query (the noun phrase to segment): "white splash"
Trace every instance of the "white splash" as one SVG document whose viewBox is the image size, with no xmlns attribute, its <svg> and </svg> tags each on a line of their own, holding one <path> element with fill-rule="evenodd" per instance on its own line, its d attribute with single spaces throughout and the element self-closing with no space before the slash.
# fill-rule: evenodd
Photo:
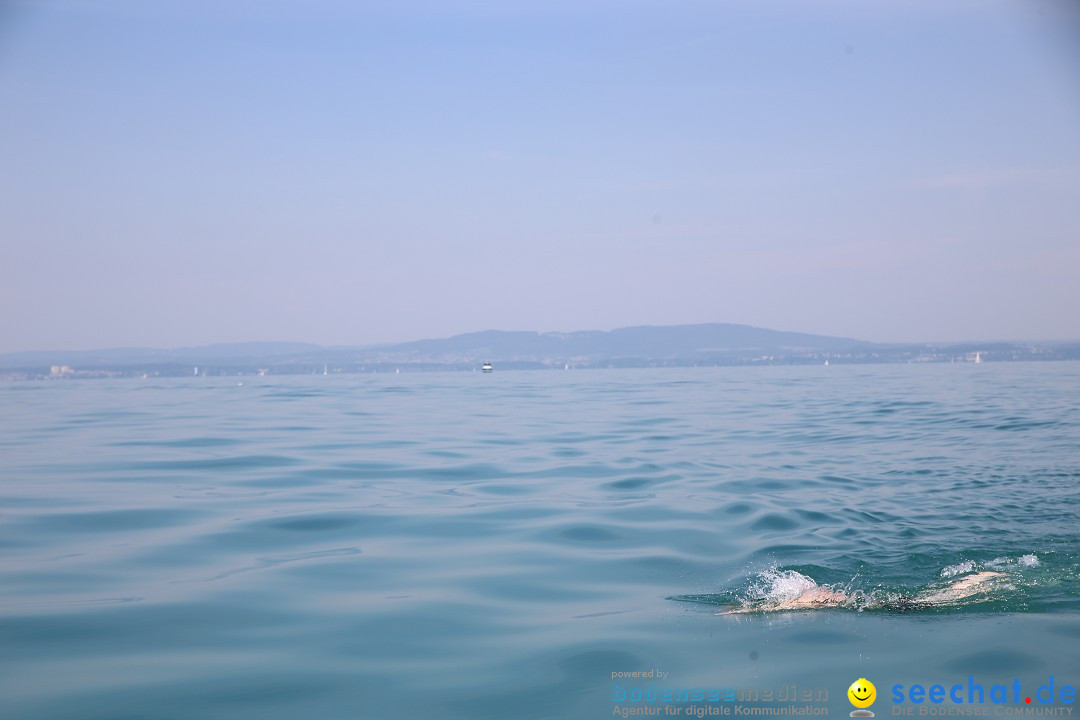
<svg viewBox="0 0 1080 720">
<path fill-rule="evenodd" d="M 769 604 L 778 604 L 793 600 L 808 590 L 818 587 L 817 583 L 809 577 L 793 570 L 786 570 L 780 571 L 773 567 L 760 573 L 758 577 L 759 581 L 750 585 L 747 595 L 749 600 L 762 600 Z"/>
<path fill-rule="evenodd" d="M 997 557 L 985 563 L 984 566 L 992 570 L 1001 571 L 1007 571 L 1014 570 L 1018 567 L 1038 567 L 1041 563 L 1035 554 L 1027 554 L 1016 558 L 1005 556 Z M 973 568 L 968 568 L 968 571 Z"/>
<path fill-rule="evenodd" d="M 972 572 L 975 568 L 975 562 L 968 560 L 953 565 L 947 566 L 941 570 L 940 576 L 946 578 L 955 576 L 960 574 Z"/>
</svg>

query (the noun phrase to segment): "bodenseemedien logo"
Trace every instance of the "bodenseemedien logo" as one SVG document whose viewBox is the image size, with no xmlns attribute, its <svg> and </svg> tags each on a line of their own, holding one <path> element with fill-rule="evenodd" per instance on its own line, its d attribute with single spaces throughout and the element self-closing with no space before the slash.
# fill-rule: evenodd
<svg viewBox="0 0 1080 720">
<path fill-rule="evenodd" d="M 876 699 L 876 688 L 871 682 L 864 678 L 858 678 L 848 689 L 847 693 L 849 700 L 856 709 L 850 713 L 850 717 L 874 717 L 874 713 L 868 709 Z"/>
</svg>

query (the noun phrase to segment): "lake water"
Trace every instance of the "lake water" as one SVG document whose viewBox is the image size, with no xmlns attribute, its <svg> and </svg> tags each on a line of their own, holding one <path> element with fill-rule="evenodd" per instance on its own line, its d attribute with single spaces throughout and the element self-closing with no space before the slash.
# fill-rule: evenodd
<svg viewBox="0 0 1080 720">
<path fill-rule="evenodd" d="M 847 686 L 862 676 L 878 685 L 877 717 L 928 707 L 889 699 L 894 684 L 1014 683 L 1030 696 L 1053 675 L 1056 688 L 1080 683 L 1080 363 L 980 364 L 521 372 L 20 382 L 0 384 L 0 718 L 605 718 L 628 706 L 688 716 L 737 704 L 651 701 L 650 688 L 720 688 L 813 691 L 821 715 L 848 716 Z M 716 610 L 782 590 L 785 579 L 804 578 L 867 596 L 912 595 L 986 568 L 1006 573 L 990 593 L 956 606 L 909 612 L 849 608 L 722 616 Z M 646 696 L 636 704 L 617 695 L 640 689 Z M 612 677 L 656 670 L 665 678 Z"/>
</svg>

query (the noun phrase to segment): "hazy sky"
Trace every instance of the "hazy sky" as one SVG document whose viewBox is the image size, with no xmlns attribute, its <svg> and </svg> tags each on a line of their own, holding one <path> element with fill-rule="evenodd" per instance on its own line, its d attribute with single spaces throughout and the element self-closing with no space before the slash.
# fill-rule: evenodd
<svg viewBox="0 0 1080 720">
<path fill-rule="evenodd" d="M 0 0 L 0 351 L 272 340 L 365 344 L 494 329 L 568 330 L 717 321 L 886 341 L 1080 338 L 1080 24 L 1066 14 L 1073 0 L 790 0 L 612 1 L 222 0 Z"/>
</svg>

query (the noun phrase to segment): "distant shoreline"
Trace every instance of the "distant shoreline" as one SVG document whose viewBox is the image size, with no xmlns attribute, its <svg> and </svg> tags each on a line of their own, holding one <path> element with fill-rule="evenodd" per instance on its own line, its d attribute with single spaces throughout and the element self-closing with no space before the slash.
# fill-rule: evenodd
<svg viewBox="0 0 1080 720">
<path fill-rule="evenodd" d="M 67 366 L 40 368 L 24 368 L 0 369 L 0 381 L 10 382 L 44 380 L 61 381 L 103 379 L 197 378 L 346 375 L 453 372 L 458 373 L 481 372 L 481 365 L 414 363 L 389 363 L 353 367 L 289 364 L 266 368 L 242 365 L 205 366 L 195 374 L 194 368 L 167 366 L 141 367 L 137 366 L 78 368 Z M 493 363 L 497 372 L 634 369 L 720 368 L 751 367 L 809 367 L 825 365 L 824 360 L 805 358 L 757 359 L 710 363 L 683 361 L 636 361 L 629 359 L 571 366 L 515 361 Z M 908 358 L 848 359 L 830 358 L 829 366 L 977 364 L 963 356 L 934 356 Z M 1079 361 L 1080 356 L 1053 356 L 1044 354 L 1021 357 L 998 357 L 981 361 L 985 363 L 1035 363 Z"/>
<path fill-rule="evenodd" d="M 998 362 L 1080 360 L 1080 342 L 980 342 L 881 344 L 854 339 L 772 330 L 724 322 L 693 325 L 628 327 L 609 331 L 580 331 L 565 333 L 542 333 L 523 331 L 483 331 L 444 338 L 366 347 L 325 347 L 302 343 L 237 343 L 173 349 L 123 348 L 83 351 L 35 351 L 0 355 L 0 379 L 143 377 L 290 375 L 479 370 L 483 363 L 492 362 L 496 371 L 667 367 Z"/>
</svg>

